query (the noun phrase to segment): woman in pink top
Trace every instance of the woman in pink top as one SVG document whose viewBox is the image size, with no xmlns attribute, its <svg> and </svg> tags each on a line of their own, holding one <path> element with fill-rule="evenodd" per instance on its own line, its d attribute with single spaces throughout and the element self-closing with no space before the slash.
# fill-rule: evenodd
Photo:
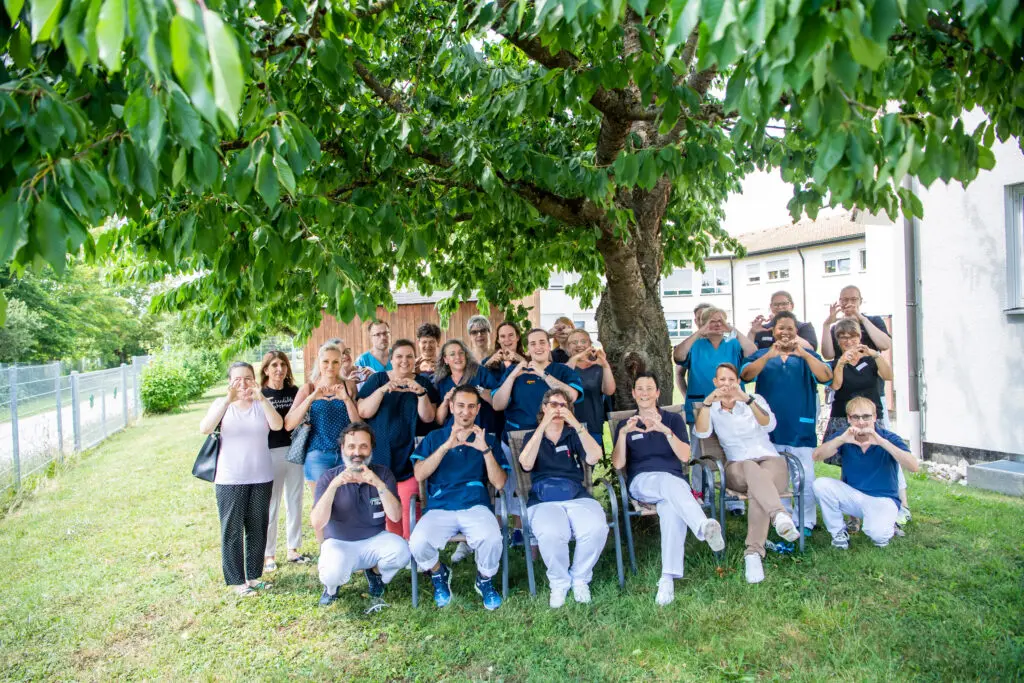
<svg viewBox="0 0 1024 683">
<path fill-rule="evenodd" d="M 283 428 L 283 418 L 265 396 L 256 382 L 254 369 L 249 363 L 237 362 L 230 367 L 227 394 L 213 403 L 199 425 L 202 434 L 211 434 L 220 426 L 221 434 L 215 484 L 222 539 L 222 568 L 226 584 L 242 596 L 252 595 L 256 589 L 269 587 L 259 580 L 263 571 L 263 559 L 274 474 L 268 443 L 269 431 Z"/>
</svg>

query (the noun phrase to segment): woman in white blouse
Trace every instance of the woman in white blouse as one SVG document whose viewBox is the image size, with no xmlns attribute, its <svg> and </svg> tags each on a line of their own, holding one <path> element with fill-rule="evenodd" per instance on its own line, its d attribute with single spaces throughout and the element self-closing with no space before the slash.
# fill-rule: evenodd
<svg viewBox="0 0 1024 683">
<path fill-rule="evenodd" d="M 715 390 L 702 401 L 704 407 L 695 418 L 694 435 L 699 438 L 707 438 L 715 432 L 726 455 L 726 484 L 727 488 L 748 495 L 749 509 L 745 556 L 745 572 L 748 583 L 759 583 L 764 577 L 762 561 L 769 526 L 772 522 L 777 533 L 788 541 L 798 540 L 799 534 L 792 519 L 783 506 L 779 495 L 788 488 L 788 469 L 785 459 L 777 453 L 768 436 L 775 427 L 776 420 L 766 400 L 758 395 L 748 396 L 741 388 L 738 369 L 730 363 L 722 363 L 717 367 L 713 382 Z"/>
</svg>

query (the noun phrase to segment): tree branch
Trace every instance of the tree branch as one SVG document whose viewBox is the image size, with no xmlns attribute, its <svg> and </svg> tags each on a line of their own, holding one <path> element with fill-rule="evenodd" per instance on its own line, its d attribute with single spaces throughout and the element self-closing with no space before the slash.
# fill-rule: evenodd
<svg viewBox="0 0 1024 683">
<path fill-rule="evenodd" d="M 356 72 L 368 87 L 382 100 L 384 104 L 398 113 L 405 114 L 411 113 L 411 109 L 403 102 L 400 95 L 393 89 L 380 83 L 369 71 L 364 63 L 357 59 L 353 62 Z"/>
<path fill-rule="evenodd" d="M 357 18 L 365 18 L 376 15 L 385 11 L 390 8 L 395 4 L 396 0 L 379 0 L 378 2 L 372 3 L 364 10 L 358 10 L 353 13 Z"/>
</svg>

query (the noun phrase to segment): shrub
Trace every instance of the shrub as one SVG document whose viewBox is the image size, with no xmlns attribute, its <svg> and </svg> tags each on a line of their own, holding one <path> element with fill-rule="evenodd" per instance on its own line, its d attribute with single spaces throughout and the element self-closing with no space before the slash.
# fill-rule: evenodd
<svg viewBox="0 0 1024 683">
<path fill-rule="evenodd" d="M 141 396 L 146 412 L 151 413 L 169 412 L 200 396 L 222 376 L 222 365 L 216 352 L 212 351 L 188 349 L 179 349 L 157 355 L 143 371 L 140 389 Z"/>
</svg>

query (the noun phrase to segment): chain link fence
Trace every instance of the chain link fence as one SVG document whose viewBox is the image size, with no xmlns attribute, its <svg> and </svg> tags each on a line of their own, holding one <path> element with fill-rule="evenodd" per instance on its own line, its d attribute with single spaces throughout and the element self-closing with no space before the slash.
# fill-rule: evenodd
<svg viewBox="0 0 1024 683">
<path fill-rule="evenodd" d="M 139 388 L 141 372 L 151 359 L 148 355 L 132 358 L 132 363 L 111 369 L 65 375 L 60 361 L 42 365 L 0 366 L 0 491 L 20 488 L 22 479 L 42 469 L 54 460 L 61 461 L 65 454 L 91 448 L 112 434 L 126 427 L 143 413 Z"/>
</svg>

